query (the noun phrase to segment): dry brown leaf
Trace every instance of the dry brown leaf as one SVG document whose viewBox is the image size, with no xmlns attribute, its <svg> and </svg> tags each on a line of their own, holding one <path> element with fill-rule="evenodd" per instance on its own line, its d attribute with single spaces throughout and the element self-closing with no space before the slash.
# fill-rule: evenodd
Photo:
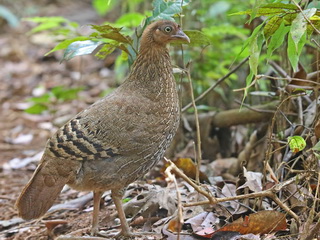
<svg viewBox="0 0 320 240">
<path fill-rule="evenodd" d="M 172 218 L 169 222 L 167 228 L 170 231 L 174 233 L 177 233 L 181 231 L 181 227 L 182 227 L 181 223 L 176 219 L 178 218 Z"/>
<path fill-rule="evenodd" d="M 315 135 L 319 140 L 320 136 L 320 120 L 318 120 L 316 124 L 314 129 L 315 133 Z"/>
<path fill-rule="evenodd" d="M 296 78 L 294 79 L 290 82 L 290 84 L 295 85 L 302 86 L 306 86 L 310 85 L 310 83 L 298 80 L 299 79 L 303 79 L 301 80 L 307 79 L 307 73 L 303 66 L 299 63 L 298 70 L 298 71 L 294 73 L 293 78 Z"/>
<path fill-rule="evenodd" d="M 193 179 L 197 178 L 196 177 L 196 166 L 192 160 L 191 158 L 177 158 L 177 159 L 173 161 L 177 167 L 181 169 L 187 176 Z M 200 173 L 199 177 L 201 182 L 209 182 L 209 180 L 205 173 L 204 173 L 200 171 Z M 167 163 L 164 168 L 163 167 L 162 172 L 166 171 L 164 170 L 169 166 Z"/>
<path fill-rule="evenodd" d="M 213 212 L 203 212 L 189 219 L 184 223 L 186 224 L 190 224 L 193 231 L 194 232 L 196 233 L 203 230 L 204 229 L 211 227 L 217 223 L 218 219 Z"/>
<path fill-rule="evenodd" d="M 242 234 L 246 234 L 250 233 L 255 234 L 265 234 L 281 230 L 286 230 L 287 226 L 287 223 L 285 218 L 285 214 L 276 211 L 269 210 L 262 211 L 245 216 L 244 219 L 240 218 L 233 222 L 234 223 L 229 224 L 221 228 L 217 231 L 234 231 L 239 232 Z"/>
</svg>

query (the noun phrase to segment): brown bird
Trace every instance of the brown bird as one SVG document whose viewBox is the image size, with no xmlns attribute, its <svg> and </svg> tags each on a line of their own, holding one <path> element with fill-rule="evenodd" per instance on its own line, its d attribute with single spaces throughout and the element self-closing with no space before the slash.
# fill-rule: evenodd
<svg viewBox="0 0 320 240">
<path fill-rule="evenodd" d="M 178 40 L 188 43 L 189 39 L 175 22 L 163 20 L 150 24 L 145 30 L 142 35 L 139 53 L 127 78 L 114 92 L 85 109 L 64 125 L 48 140 L 43 157 L 29 182 L 22 191 L 16 203 L 20 216 L 26 220 L 38 218 L 45 214 L 53 204 L 65 184 L 79 191 L 94 191 L 94 207 L 91 234 L 98 233 L 99 207 L 100 200 L 104 191 L 110 190 L 121 222 L 121 236 L 132 236 L 122 207 L 121 200 L 126 186 L 145 174 L 162 158 L 178 127 L 180 115 L 178 97 L 169 54 L 166 45 L 173 41 Z"/>
</svg>

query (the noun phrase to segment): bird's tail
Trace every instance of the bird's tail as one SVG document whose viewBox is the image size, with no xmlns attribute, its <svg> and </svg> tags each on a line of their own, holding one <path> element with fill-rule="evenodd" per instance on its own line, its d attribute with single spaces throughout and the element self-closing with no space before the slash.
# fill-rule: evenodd
<svg viewBox="0 0 320 240">
<path fill-rule="evenodd" d="M 64 186 L 69 180 L 68 174 L 65 173 L 67 169 L 63 169 L 63 166 L 60 165 L 58 159 L 49 159 L 46 157 L 45 161 L 41 161 L 27 185 L 23 189 L 16 203 L 16 208 L 17 206 L 19 212 L 19 216 L 26 220 L 38 218 L 45 214 L 52 205 Z"/>
</svg>

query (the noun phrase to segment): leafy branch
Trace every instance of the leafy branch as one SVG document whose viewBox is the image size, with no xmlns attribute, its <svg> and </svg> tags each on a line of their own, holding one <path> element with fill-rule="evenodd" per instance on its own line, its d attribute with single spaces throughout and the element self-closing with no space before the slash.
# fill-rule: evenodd
<svg viewBox="0 0 320 240">
<path fill-rule="evenodd" d="M 260 17 L 265 20 L 261 24 L 256 27 L 249 38 L 245 42 L 241 51 L 248 47 L 250 58 L 249 60 L 250 72 L 245 83 L 249 86 L 253 78 L 258 75 L 257 70 L 260 58 L 260 53 L 265 42 L 267 50 L 267 59 L 271 60 L 273 52 L 282 46 L 287 45 L 287 55 L 293 70 L 298 72 L 298 62 L 303 48 L 314 32 L 319 33 L 318 29 L 320 26 L 320 11 L 313 7 L 302 10 L 301 7 L 296 4 L 274 3 L 258 6 L 255 8 L 235 13 L 231 15 L 250 15 L 250 20 Z"/>
</svg>

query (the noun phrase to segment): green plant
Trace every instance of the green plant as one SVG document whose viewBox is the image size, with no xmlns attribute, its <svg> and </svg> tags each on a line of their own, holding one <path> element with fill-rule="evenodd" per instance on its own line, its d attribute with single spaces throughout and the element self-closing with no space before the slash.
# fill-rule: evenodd
<svg viewBox="0 0 320 240">
<path fill-rule="evenodd" d="M 250 16 L 250 21 L 259 17 L 263 17 L 266 19 L 255 28 L 251 35 L 245 42 L 242 49 L 248 48 L 250 57 L 249 61 L 250 69 L 250 73 L 247 78 L 246 85 L 250 86 L 252 79 L 258 75 L 258 66 L 261 59 L 261 51 L 264 45 L 267 47 L 267 54 L 266 59 L 270 60 L 274 51 L 282 46 L 287 46 L 287 56 L 294 71 L 298 71 L 298 63 L 303 48 L 312 34 L 315 32 L 319 34 L 320 20 L 320 13 L 315 6 L 311 5 L 306 6 L 306 9 L 302 10 L 301 7 L 295 4 L 289 4 L 278 2 L 262 4 L 257 4 L 251 9 L 232 14 L 233 15 L 241 15 L 245 14 Z M 309 44 L 313 45 L 310 41 Z"/>
<path fill-rule="evenodd" d="M 56 86 L 51 89 L 51 90 L 40 96 L 36 97 L 29 98 L 28 101 L 32 102 L 32 106 L 26 109 L 25 112 L 32 114 L 40 114 L 44 112 L 49 110 L 49 111 L 53 112 L 55 104 L 62 102 L 71 101 L 69 100 L 77 99 L 78 95 L 79 92 L 84 89 L 82 87 L 72 88 L 68 88 L 64 86 Z"/>
</svg>

